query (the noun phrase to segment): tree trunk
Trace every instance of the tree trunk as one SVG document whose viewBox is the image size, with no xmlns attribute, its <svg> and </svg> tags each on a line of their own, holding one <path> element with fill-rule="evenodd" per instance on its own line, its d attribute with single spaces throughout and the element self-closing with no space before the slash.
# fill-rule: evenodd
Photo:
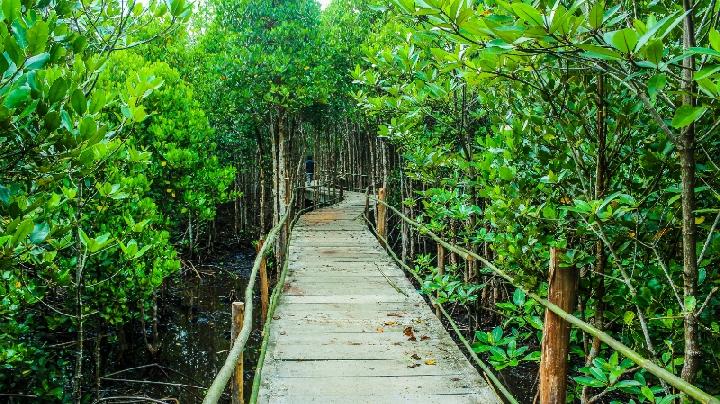
<svg viewBox="0 0 720 404">
<path fill-rule="evenodd" d="M 698 275 L 696 249 L 695 219 L 694 215 L 695 203 L 695 160 L 694 156 L 695 148 L 695 125 L 692 124 L 682 130 L 679 147 L 681 160 L 682 196 L 682 225 L 684 298 L 686 302 L 696 297 L 696 286 Z M 698 326 L 694 310 L 686 310 L 684 317 L 684 338 L 685 342 L 684 363 L 681 375 L 683 379 L 690 383 L 693 382 L 699 363 L 699 351 L 697 330 Z M 695 66 L 694 56 L 689 56 L 683 60 L 683 105 L 695 106 L 694 87 L 693 77 Z M 693 15 L 693 0 L 683 0 L 683 6 L 686 12 L 690 11 L 685 18 L 683 39 L 684 49 L 695 47 L 695 39 Z"/>
</svg>

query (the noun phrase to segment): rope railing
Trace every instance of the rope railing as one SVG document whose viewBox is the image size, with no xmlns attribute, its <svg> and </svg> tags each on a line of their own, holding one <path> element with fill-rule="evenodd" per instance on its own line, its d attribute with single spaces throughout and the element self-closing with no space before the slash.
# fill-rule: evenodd
<svg viewBox="0 0 720 404">
<path fill-rule="evenodd" d="M 458 338 L 463 344 L 469 354 L 478 366 L 482 369 L 486 376 L 497 390 L 499 390 L 506 399 L 508 403 L 513 404 L 519 403 L 515 398 L 500 381 L 489 366 L 477 356 L 469 342 L 462 334 L 457 324 L 454 320 L 439 302 L 430 295 L 427 296 L 433 306 L 437 307 L 448 322 Z M 415 271 L 399 258 L 392 248 L 387 248 L 388 252 L 396 263 L 413 276 L 418 283 L 422 284 L 423 280 Z M 372 229 L 377 237 L 384 245 L 389 246 L 388 240 L 382 237 L 377 231 L 377 229 L 365 213 L 363 217 L 367 223 Z"/>
<path fill-rule="evenodd" d="M 570 324 L 595 337 L 658 378 L 701 403 L 720 404 L 720 400 L 714 397 L 661 367 L 603 331 L 569 313 L 536 293 L 527 289 L 507 273 L 476 253 L 459 246 L 447 242 L 433 232 L 426 226 L 408 217 L 391 205 L 384 201 L 368 195 L 369 199 L 384 206 L 389 209 L 403 221 L 414 228 L 422 234 L 426 235 L 449 251 L 454 252 L 465 260 L 474 259 L 480 262 L 487 268 L 523 292 L 538 303 Z M 411 274 L 416 275 L 411 269 Z"/>
<path fill-rule="evenodd" d="M 214 404 L 218 402 L 235 370 L 236 364 L 244 349 L 252 328 L 253 293 L 257 274 L 263 259 L 270 251 L 270 247 L 275 241 L 279 233 L 287 220 L 289 215 L 285 214 L 280 219 L 276 225 L 268 232 L 265 242 L 258 253 L 254 262 L 245 292 L 244 299 L 246 306 L 241 330 L 230 351 L 222 367 L 209 388 L 203 401 L 204 404 Z"/>
<path fill-rule="evenodd" d="M 256 255 L 244 295 L 245 311 L 241 329 L 231 348 L 223 365 L 210 386 L 203 401 L 203 404 L 217 404 L 232 376 L 252 330 L 253 293 L 258 272 L 264 259 L 269 253 L 278 236 L 288 220 L 289 213 L 282 216 L 277 223 L 267 234 L 264 242 Z M 251 399 L 253 403 L 257 400 L 257 392 L 259 388 L 259 375 L 267 346 L 268 332 L 274 310 L 277 304 L 288 267 L 287 253 L 285 256 L 282 272 L 273 292 L 266 321 L 263 327 L 263 342 L 261 348 L 261 355 L 256 372 L 256 377 L 254 381 Z M 343 197 L 337 197 L 321 204 L 317 204 L 296 212 L 287 231 L 287 240 L 289 240 L 292 228 L 302 214 L 321 206 L 326 206 L 334 203 Z M 288 206 L 294 206 L 295 197 L 294 193 Z M 284 243 L 285 252 L 289 247 L 289 243 Z"/>
</svg>

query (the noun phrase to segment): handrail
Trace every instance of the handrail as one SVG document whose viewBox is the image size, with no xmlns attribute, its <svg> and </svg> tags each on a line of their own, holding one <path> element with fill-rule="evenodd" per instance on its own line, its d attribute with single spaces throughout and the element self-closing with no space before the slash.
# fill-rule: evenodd
<svg viewBox="0 0 720 404">
<path fill-rule="evenodd" d="M 592 325 L 585 322 L 531 291 L 520 285 L 508 274 L 477 254 L 462 247 L 451 244 L 442 239 L 424 225 L 409 218 L 389 204 L 374 197 L 370 198 L 377 203 L 380 203 L 390 209 L 404 221 L 430 237 L 447 249 L 460 255 L 465 259 L 473 258 L 481 262 L 488 268 L 517 288 L 521 289 L 530 297 L 569 323 L 579 328 L 592 336 L 596 337 L 609 346 L 651 373 L 684 393 L 702 403 L 713 404 L 720 404 L 720 400 L 662 368 L 629 347 Z"/>
<path fill-rule="evenodd" d="M 510 404 L 518 404 L 518 402 L 497 377 L 487 364 L 478 357 L 467 340 L 461 333 L 457 324 L 451 316 L 447 312 L 442 305 L 442 303 L 438 303 L 434 297 L 428 294 L 427 296 L 432 304 L 437 307 L 449 323 L 453 330 L 477 365 L 482 368 L 486 376 L 490 379 L 492 383 L 505 397 Z M 410 267 L 406 263 L 402 261 L 392 249 L 388 247 L 387 250 L 393 260 L 409 273 L 422 285 L 423 279 Z M 376 228 L 364 213 L 363 218 L 374 231 L 376 235 L 384 245 L 389 246 L 388 240 L 379 235 Z"/>
<path fill-rule="evenodd" d="M 252 302 L 255 280 L 263 258 L 268 253 L 269 249 L 288 218 L 287 213 L 280 218 L 276 225 L 268 232 L 266 240 L 262 246 L 255 259 L 245 292 L 245 313 L 241 330 L 230 351 L 222 367 L 209 388 L 203 401 L 203 404 L 213 404 L 217 403 L 223 393 L 228 382 L 232 376 L 237 362 L 240 356 L 243 351 L 252 329 Z"/>
<path fill-rule="evenodd" d="M 222 395 L 234 371 L 240 356 L 244 350 L 252 328 L 252 301 L 255 282 L 262 260 L 268 253 L 270 248 L 288 219 L 289 215 L 287 212 L 267 234 L 266 239 L 256 256 L 245 292 L 245 314 L 240 332 L 231 348 L 223 365 L 210 386 L 203 401 L 203 404 L 216 404 Z M 279 292 L 284 282 L 288 259 L 285 259 L 280 280 L 275 288 L 264 330 L 269 326 L 279 296 Z M 300 216 L 315 207 L 310 207 L 297 212 L 294 216 L 289 229 L 288 236 Z M 330 204 L 341 198 L 337 197 L 323 204 Z M 257 393 L 254 381 L 253 390 L 253 398 Z M 262 366 L 261 361 L 256 372 L 257 376 Z M 295 196 L 294 194 L 289 207 L 294 204 Z M 267 343 L 265 336 L 262 344 L 266 347 Z M 289 243 L 285 243 L 285 248 L 289 248 Z M 264 358 L 264 351 L 260 355 Z"/>
</svg>

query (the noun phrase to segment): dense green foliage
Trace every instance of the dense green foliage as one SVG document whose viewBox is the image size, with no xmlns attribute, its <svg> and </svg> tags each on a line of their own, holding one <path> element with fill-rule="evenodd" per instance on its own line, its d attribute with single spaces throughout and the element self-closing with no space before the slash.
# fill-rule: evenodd
<svg viewBox="0 0 720 404">
<path fill-rule="evenodd" d="M 366 61 L 355 70 L 356 98 L 366 112 L 380 121 L 379 134 L 400 147 L 406 161 L 404 172 L 424 189 L 402 202 L 423 212 L 420 218 L 445 237 L 481 251 L 531 290 L 544 290 L 550 246 L 565 248 L 563 262 L 581 272 L 578 317 L 587 318 L 674 373 L 718 394 L 718 334 L 720 235 L 717 230 L 718 204 L 717 67 L 720 38 L 715 26 L 718 13 L 716 2 L 699 2 L 690 12 L 666 2 L 537 2 L 398 0 L 377 7 L 386 13 L 386 21 L 367 42 Z M 610 351 L 577 332 L 573 357 L 577 399 L 592 400 L 595 395 L 623 392 L 638 400 L 673 395 L 656 381 L 646 380 L 648 375 L 626 364 L 615 369 L 619 359 Z M 514 303 L 490 302 L 507 317 L 502 326 L 512 337 L 502 339 L 503 329 L 477 335 L 479 352 L 492 351 L 491 361 L 500 368 L 539 358 L 514 349 L 521 344 L 537 348 L 542 310 L 527 306 L 524 297 L 515 296 Z M 445 290 L 448 300 L 462 302 L 468 288 L 496 288 L 498 283 L 477 267 L 454 266 L 445 277 L 434 277 L 425 260 L 429 291 Z M 482 293 L 473 289 L 469 300 L 477 300 Z M 503 296 L 513 296 L 512 287 Z"/>
<path fill-rule="evenodd" d="M 0 308 L 0 384 L 3 392 L 17 392 L 65 400 L 83 395 L 82 387 L 89 375 L 86 345 L 131 320 L 138 320 L 152 304 L 154 293 L 180 266 L 176 250 L 194 248 L 182 234 L 189 221 L 205 222 L 214 218 L 216 205 L 228 199 L 234 169 L 223 166 L 216 155 L 215 133 L 189 87 L 168 64 L 149 61 L 132 49 L 176 31 L 188 16 L 191 7 L 182 1 L 153 2 L 146 8 L 134 2 L 2 1 L 1 43 L 0 134 L 0 251 L 2 304 Z"/>
</svg>

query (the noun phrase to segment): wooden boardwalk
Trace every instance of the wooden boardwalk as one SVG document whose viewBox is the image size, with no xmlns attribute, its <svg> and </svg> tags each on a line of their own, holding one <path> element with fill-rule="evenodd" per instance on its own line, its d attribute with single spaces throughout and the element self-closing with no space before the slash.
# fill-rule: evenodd
<svg viewBox="0 0 720 404">
<path fill-rule="evenodd" d="M 271 324 L 268 348 L 264 363 L 258 402 L 263 403 L 497 403 L 501 402 L 485 381 L 465 357 L 399 267 L 393 262 L 368 230 L 362 216 L 364 208 L 364 194 L 348 192 L 344 201 L 336 205 L 309 213 L 300 218 L 292 234 L 289 253 L 289 271 L 284 289 Z"/>
</svg>

